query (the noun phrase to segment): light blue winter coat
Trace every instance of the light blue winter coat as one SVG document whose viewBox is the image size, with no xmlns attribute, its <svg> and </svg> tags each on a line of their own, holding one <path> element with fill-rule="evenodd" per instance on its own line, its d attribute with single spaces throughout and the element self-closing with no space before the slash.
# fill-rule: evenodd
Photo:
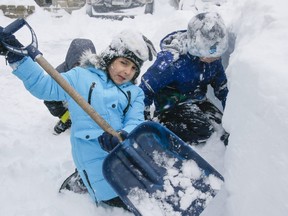
<svg viewBox="0 0 288 216">
<path fill-rule="evenodd" d="M 104 132 L 55 81 L 49 76 L 44 73 L 42 68 L 29 57 L 25 57 L 23 61 L 13 73 L 22 80 L 27 90 L 39 99 L 60 101 L 64 100 L 68 102 L 68 107 L 72 121 L 71 134 L 72 153 L 75 164 L 90 194 L 95 201 L 107 200 L 116 197 L 116 194 L 104 178 L 102 172 L 102 163 L 108 153 L 101 149 L 97 138 Z M 138 125 L 144 121 L 143 111 L 144 109 L 144 93 L 140 88 L 130 82 L 117 86 L 107 77 L 107 73 L 92 66 L 87 68 L 77 67 L 65 73 L 61 74 L 80 95 L 88 101 L 89 93 L 91 91 L 90 102 L 93 108 L 116 130 L 123 130 L 130 132 Z M 129 109 L 124 116 L 123 111 L 128 105 L 127 95 L 129 91 L 131 94 Z"/>
</svg>

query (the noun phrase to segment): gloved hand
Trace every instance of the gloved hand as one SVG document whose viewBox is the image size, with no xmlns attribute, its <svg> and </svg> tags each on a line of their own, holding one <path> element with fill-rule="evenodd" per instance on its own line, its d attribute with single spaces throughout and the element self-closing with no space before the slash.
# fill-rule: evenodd
<svg viewBox="0 0 288 216">
<path fill-rule="evenodd" d="M 0 45 L 0 55 L 6 56 L 6 55 L 8 51 L 2 44 L 1 42 Z"/>
<path fill-rule="evenodd" d="M 98 140 L 100 145 L 102 149 L 108 152 L 111 152 L 120 142 L 118 138 L 117 137 L 110 134 L 106 132 L 104 132 L 100 137 L 99 135 Z M 121 130 L 118 132 L 123 140 L 124 140 L 128 137 L 128 133 L 126 131 L 122 130 Z"/>
<path fill-rule="evenodd" d="M 2 55 L 6 56 L 6 55 L 8 51 L 2 44 L 2 40 L 4 40 L 5 34 L 3 32 L 3 27 L 0 26 L 0 55 Z"/>
<path fill-rule="evenodd" d="M 14 53 L 10 51 L 4 46 L 2 42 L 4 42 L 8 44 L 13 47 L 18 48 L 23 47 L 23 45 L 16 39 L 14 35 L 9 35 L 5 34 L 2 32 L 3 28 L 1 26 L 0 28 L 0 39 L 1 37 L 0 46 L 0 55 L 4 55 L 10 64 L 19 61 L 24 58 L 24 56 L 19 54 Z"/>
</svg>

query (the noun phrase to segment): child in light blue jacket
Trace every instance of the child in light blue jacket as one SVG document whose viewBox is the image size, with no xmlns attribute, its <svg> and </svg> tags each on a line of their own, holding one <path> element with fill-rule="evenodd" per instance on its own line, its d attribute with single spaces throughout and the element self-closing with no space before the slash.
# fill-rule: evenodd
<svg viewBox="0 0 288 216">
<path fill-rule="evenodd" d="M 138 32 L 126 30 L 122 32 L 114 38 L 109 46 L 99 56 L 90 52 L 85 52 L 81 59 L 81 63 L 80 67 L 76 67 L 65 73 L 60 73 L 63 77 L 96 111 L 103 118 L 111 125 L 114 130 L 119 131 L 124 137 L 138 125 L 144 121 L 144 94 L 141 88 L 135 85 L 135 81 L 139 74 L 141 67 L 146 60 L 152 60 L 155 51 L 153 46 L 147 38 Z M 5 46 L 1 46 L 1 54 L 5 55 L 11 67 L 14 69 L 13 74 L 22 80 L 27 90 L 36 97 L 43 100 L 67 101 L 71 119 L 73 123 L 71 129 L 71 139 L 73 159 L 79 173 L 92 199 L 98 203 L 101 201 L 116 206 L 125 207 L 112 188 L 103 177 L 102 168 L 102 164 L 109 151 L 119 144 L 119 140 L 111 135 L 103 131 L 84 111 L 51 77 L 44 73 L 43 69 L 29 57 L 24 57 L 5 50 Z M 4 42 L 16 47 L 22 46 L 13 35 Z"/>
</svg>

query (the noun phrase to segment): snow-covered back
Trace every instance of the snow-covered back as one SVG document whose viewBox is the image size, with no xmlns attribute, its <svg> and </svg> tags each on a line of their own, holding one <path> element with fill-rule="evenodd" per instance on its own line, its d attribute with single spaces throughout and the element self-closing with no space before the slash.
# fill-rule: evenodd
<svg viewBox="0 0 288 216">
<path fill-rule="evenodd" d="M 224 128 L 231 133 L 227 149 L 219 140 L 219 134 L 215 132 L 205 146 L 195 147 L 196 151 L 216 168 L 225 177 L 225 182 L 221 190 L 208 206 L 201 216 L 286 216 L 288 211 L 288 134 L 288 76 L 286 67 L 288 52 L 287 36 L 288 32 L 288 2 L 284 0 L 235 0 L 223 1 L 222 6 L 209 5 L 207 0 L 203 4 L 198 0 L 195 3 L 199 11 L 215 11 L 221 14 L 228 28 L 230 39 L 228 51 L 232 54 L 224 56 L 228 80 L 229 92 L 223 119 Z M 0 61 L 0 177 L 0 216 L 31 216 L 48 215 L 59 216 L 132 215 L 121 209 L 108 209 L 96 206 L 87 195 L 81 195 L 68 192 L 58 194 L 58 189 L 65 178 L 74 171 L 69 139 L 69 131 L 57 136 L 52 134 L 57 119 L 51 116 L 42 102 L 29 94 L 19 80 L 12 74 L 3 57 Z M 196 7 L 177 11 L 169 5 L 167 0 L 156 0 L 156 10 L 154 15 L 140 15 L 134 18 L 117 21 L 91 18 L 85 14 L 85 8 L 75 11 L 70 15 L 65 12 L 63 18 L 57 18 L 39 7 L 36 8 L 36 13 L 28 17 L 27 21 L 35 31 L 39 41 L 39 49 L 47 60 L 55 67 L 63 62 L 70 43 L 76 37 L 91 39 L 94 43 L 98 53 L 107 47 L 114 36 L 124 29 L 133 28 L 145 34 L 154 44 L 159 52 L 159 41 L 168 33 L 186 28 L 189 20 L 197 12 Z M 14 21 L 0 12 L 0 26 L 5 26 Z M 153 62 L 147 62 L 143 65 L 142 74 Z M 24 40 L 29 40 L 31 36 L 19 35 Z M 35 1 L 25 0 L 31 5 Z"/>
</svg>

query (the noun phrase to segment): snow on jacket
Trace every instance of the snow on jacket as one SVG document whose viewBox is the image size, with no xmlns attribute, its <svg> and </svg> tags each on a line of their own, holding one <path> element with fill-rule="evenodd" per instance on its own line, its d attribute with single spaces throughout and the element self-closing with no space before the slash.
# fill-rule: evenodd
<svg viewBox="0 0 288 216">
<path fill-rule="evenodd" d="M 95 201 L 106 200 L 113 198 L 117 196 L 111 187 L 104 178 L 102 172 L 102 163 L 108 153 L 101 149 L 97 138 L 104 132 L 83 110 L 51 77 L 45 74 L 38 64 L 34 62 L 31 58 L 25 57 L 18 67 L 13 73 L 22 80 L 27 90 L 39 99 L 50 100 L 64 100 L 68 102 L 68 107 L 73 124 L 71 128 L 71 139 L 73 159 L 78 170 L 90 194 Z M 144 117 L 143 113 L 144 107 L 144 93 L 138 86 L 134 85 L 130 82 L 123 84 L 117 87 L 107 76 L 106 72 L 98 69 L 94 66 L 89 66 L 86 68 L 80 67 L 76 67 L 69 71 L 61 74 L 82 97 L 90 101 L 91 106 L 117 131 L 121 129 L 130 132 L 138 125 L 144 121 Z M 124 115 L 124 110 L 128 104 L 128 98 L 122 93 L 131 94 L 130 104 L 128 110 Z"/>
<path fill-rule="evenodd" d="M 209 64 L 201 61 L 199 57 L 193 56 L 188 53 L 185 41 L 187 40 L 186 30 L 181 31 L 177 31 L 170 34 L 163 38 L 160 43 L 161 51 L 157 54 L 157 58 L 153 64 L 142 77 L 140 86 L 143 90 L 145 94 L 145 106 L 149 106 L 154 102 L 156 110 L 156 113 L 162 112 L 163 110 L 168 109 L 181 102 L 191 99 L 195 101 L 200 101 L 206 99 L 207 88 L 209 84 L 213 87 L 215 96 L 222 102 L 223 108 L 225 107 L 226 97 L 228 93 L 227 83 L 227 79 L 220 59 Z"/>
</svg>

